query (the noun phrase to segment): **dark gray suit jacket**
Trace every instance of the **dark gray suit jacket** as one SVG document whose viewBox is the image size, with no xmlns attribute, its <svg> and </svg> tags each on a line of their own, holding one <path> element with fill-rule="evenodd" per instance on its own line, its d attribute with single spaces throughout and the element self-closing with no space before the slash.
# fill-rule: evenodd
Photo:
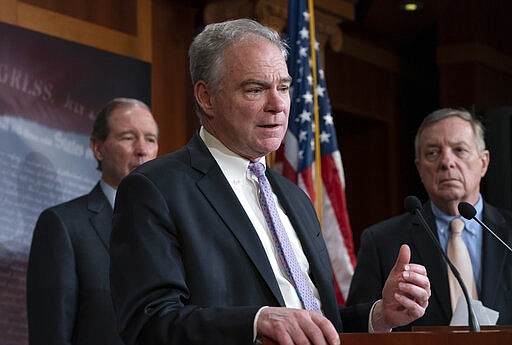
<svg viewBox="0 0 512 345">
<path fill-rule="evenodd" d="M 127 345 L 140 344 L 213 344 L 235 345 L 252 343 L 254 316 L 261 306 L 284 306 L 284 301 L 264 250 L 253 226 L 216 162 L 197 133 L 187 146 L 176 152 L 160 157 L 141 166 L 122 181 L 117 193 L 111 241 L 111 282 L 113 301 L 117 311 L 122 335 Z M 319 291 L 324 313 L 341 332 L 341 319 L 334 292 L 332 272 L 326 248 L 315 212 L 307 196 L 295 185 L 283 177 L 267 169 L 267 176 L 284 209 L 297 232 L 310 265 L 312 279 Z M 350 321 L 366 329 L 369 308 L 364 305 L 357 317 L 351 317 Z"/>
<path fill-rule="evenodd" d="M 357 266 L 353 277 L 347 302 L 350 305 L 379 298 L 386 278 L 394 264 L 397 252 L 401 244 L 406 243 L 411 247 L 412 255 L 411 262 L 421 264 L 425 266 L 430 280 L 432 293 L 425 315 L 407 327 L 399 328 L 403 330 L 409 330 L 411 325 L 449 325 L 452 316 L 448 281 L 447 276 L 447 267 L 432 241 L 415 216 L 407 213 L 399 216 L 394 217 L 370 227 L 363 232 L 361 238 L 361 245 L 358 253 Z M 498 324 L 512 324 L 512 255 L 490 234 L 483 229 L 482 268 L 482 286 L 478 296 L 484 305 L 500 312 Z M 483 222 L 487 225 L 504 240 L 510 244 L 512 240 L 512 216 L 509 212 L 500 210 L 484 202 L 483 215 Z M 436 232 L 436 226 L 430 203 L 425 203 L 422 211 L 431 229 Z"/>
<path fill-rule="evenodd" d="M 108 251 L 112 214 L 112 209 L 98 182 L 89 194 L 42 211 L 35 227 L 29 259 L 27 277 L 27 299 L 30 345 L 62 345 L 66 344 L 123 345 L 117 331 L 110 293 L 109 274 L 109 258 Z"/>
</svg>

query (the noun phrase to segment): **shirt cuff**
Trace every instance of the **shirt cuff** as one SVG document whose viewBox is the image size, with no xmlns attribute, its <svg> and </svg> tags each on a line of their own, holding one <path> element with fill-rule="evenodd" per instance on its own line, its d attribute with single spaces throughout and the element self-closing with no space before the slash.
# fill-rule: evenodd
<svg viewBox="0 0 512 345">
<path fill-rule="evenodd" d="M 256 344 L 262 344 L 262 342 L 257 333 L 257 324 L 260 314 L 263 309 L 267 308 L 267 306 L 264 306 L 258 310 L 254 318 L 253 325 L 253 343 Z"/>
<path fill-rule="evenodd" d="M 368 332 L 371 333 L 376 333 L 376 332 L 373 327 L 372 320 L 373 312 L 375 307 L 379 301 L 381 301 L 380 299 L 373 303 L 373 304 L 371 308 L 369 313 L 368 326 Z M 392 329 L 389 329 L 388 332 L 392 332 Z"/>
<path fill-rule="evenodd" d="M 371 333 L 375 333 L 374 328 L 373 330 L 372 318 L 373 312 L 376 305 L 379 300 L 375 301 L 377 302 L 374 302 L 370 310 L 368 320 L 368 332 Z"/>
</svg>

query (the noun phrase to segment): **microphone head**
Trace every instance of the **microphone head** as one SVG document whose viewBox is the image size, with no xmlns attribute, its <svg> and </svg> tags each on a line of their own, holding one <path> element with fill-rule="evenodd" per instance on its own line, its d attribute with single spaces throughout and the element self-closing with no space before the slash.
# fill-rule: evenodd
<svg viewBox="0 0 512 345">
<path fill-rule="evenodd" d="M 460 202 L 458 205 L 458 210 L 460 214 L 460 215 L 469 220 L 474 218 L 473 217 L 476 215 L 476 211 L 474 207 L 470 204 L 466 202 Z"/>
<path fill-rule="evenodd" d="M 421 209 L 422 206 L 420 200 L 415 196 L 409 195 L 411 196 L 407 196 L 404 200 L 404 206 L 406 210 L 412 214 L 415 214 L 415 212 L 417 209 Z"/>
</svg>

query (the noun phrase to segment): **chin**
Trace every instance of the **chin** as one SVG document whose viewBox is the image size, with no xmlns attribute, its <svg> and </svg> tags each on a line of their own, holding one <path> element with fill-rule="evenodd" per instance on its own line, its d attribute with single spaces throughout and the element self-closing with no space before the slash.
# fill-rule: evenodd
<svg viewBox="0 0 512 345">
<path fill-rule="evenodd" d="M 446 194 L 442 196 L 442 200 L 443 199 L 448 202 L 459 202 L 463 201 L 464 197 L 464 196 L 457 193 L 453 193 L 451 194 Z"/>
<path fill-rule="evenodd" d="M 260 147 L 260 152 L 267 152 L 266 154 L 276 151 L 280 146 L 281 145 L 281 141 L 278 141 L 277 139 L 275 140 L 269 140 L 264 142 Z"/>
</svg>

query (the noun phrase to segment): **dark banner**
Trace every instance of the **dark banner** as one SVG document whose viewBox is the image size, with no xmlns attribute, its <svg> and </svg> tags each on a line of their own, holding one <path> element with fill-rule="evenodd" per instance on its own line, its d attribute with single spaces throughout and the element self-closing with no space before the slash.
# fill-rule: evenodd
<svg viewBox="0 0 512 345">
<path fill-rule="evenodd" d="M 96 162 L 89 147 L 89 137 L 96 112 L 110 99 L 116 97 L 132 97 L 150 103 L 150 65 L 144 62 L 8 25 L 0 22 L 0 336 L 2 345 L 28 345 L 25 292 L 27 262 L 33 230 L 39 213 L 45 208 L 89 192 L 100 176 L 96 168 Z"/>
</svg>

